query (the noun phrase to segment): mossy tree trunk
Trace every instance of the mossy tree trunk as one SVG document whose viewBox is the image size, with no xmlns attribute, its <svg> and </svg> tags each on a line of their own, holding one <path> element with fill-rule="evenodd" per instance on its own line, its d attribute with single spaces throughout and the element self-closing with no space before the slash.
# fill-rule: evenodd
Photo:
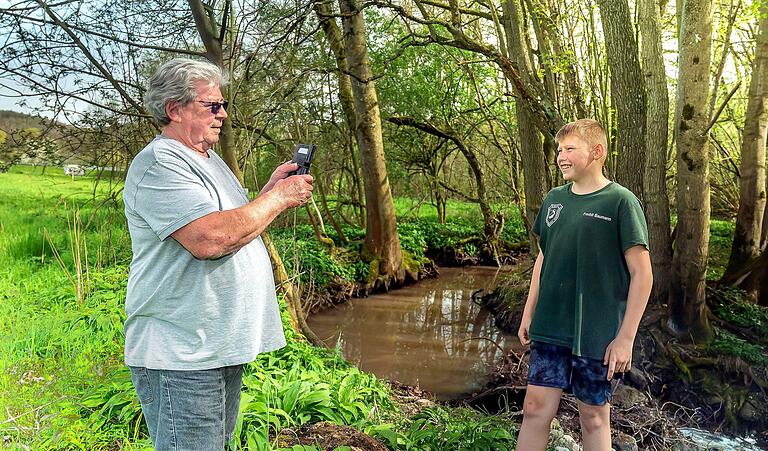
<svg viewBox="0 0 768 451">
<path fill-rule="evenodd" d="M 524 183 L 526 224 L 533 224 L 539 211 L 547 191 L 546 162 L 541 135 L 538 130 L 532 111 L 520 102 L 516 101 L 515 105 Z M 505 19 L 504 24 L 507 45 L 506 54 L 517 66 L 520 70 L 520 76 L 525 80 L 526 84 L 530 84 L 534 71 L 527 45 L 524 38 L 525 34 L 520 8 L 517 2 L 506 0 L 502 5 Z M 531 255 L 534 259 L 538 252 L 538 241 L 533 232 L 529 229 L 529 246 Z"/>
<path fill-rule="evenodd" d="M 708 317 L 705 288 L 709 238 L 710 194 L 709 174 L 708 101 L 711 53 L 712 15 L 712 0 L 687 0 L 683 6 L 679 44 L 679 73 L 675 119 L 675 128 L 677 148 L 677 198 L 678 220 L 673 259 L 674 280 L 670 292 L 669 304 L 671 311 L 670 326 L 680 337 L 697 342 L 709 342 L 713 333 Z"/>
<path fill-rule="evenodd" d="M 366 233 L 363 250 L 363 255 L 368 261 L 379 261 L 378 275 L 386 288 L 390 282 L 402 284 L 405 274 L 402 266 L 403 258 L 399 240 L 393 200 L 387 173 L 382 134 L 380 112 L 374 78 L 369 62 L 366 42 L 365 25 L 361 2 L 357 0 L 338 0 L 342 18 L 344 47 L 346 51 L 346 61 L 351 80 L 355 109 L 355 129 L 362 162 L 362 171 L 365 189 L 366 207 Z"/>
<path fill-rule="evenodd" d="M 655 0 L 639 0 L 639 11 L 640 51 L 647 92 L 646 102 L 645 169 L 643 182 L 644 192 L 644 209 L 648 225 L 651 257 L 654 282 L 651 299 L 662 304 L 667 301 L 672 278 L 669 270 L 672 262 L 672 244 L 670 228 L 670 215 L 666 184 L 669 103 L 667 83 L 662 48 L 661 23 L 659 5 Z"/>
<path fill-rule="evenodd" d="M 755 51 L 741 146 L 739 208 L 736 220 L 736 225 L 729 262 L 721 282 L 729 284 L 735 282 L 735 276 L 741 268 L 760 255 L 762 247 L 761 241 L 763 221 L 766 205 L 766 143 L 768 135 L 768 3 L 763 2 L 760 11 L 759 27 Z M 757 286 L 749 288 L 751 296 L 756 297 Z M 768 284 L 768 280 L 764 280 L 762 284 Z"/>
<path fill-rule="evenodd" d="M 345 47 L 342 34 L 336 21 L 329 2 L 322 0 L 312 0 L 312 5 L 330 48 L 335 57 L 337 68 L 336 72 L 338 84 L 338 97 L 349 133 L 344 135 L 344 146 L 350 154 L 349 162 L 351 166 L 350 170 L 355 176 L 351 178 L 353 193 L 352 197 L 359 199 L 358 212 L 361 227 L 365 227 L 365 194 L 361 169 L 358 163 L 359 158 L 355 143 L 354 132 L 357 121 L 356 116 L 354 98 L 351 79 L 349 72 Z"/>
<path fill-rule="evenodd" d="M 645 84 L 641 73 L 636 42 L 627 0 L 598 0 L 605 41 L 610 78 L 612 103 L 616 110 L 616 146 L 613 150 L 618 153 L 617 171 L 616 175 L 617 181 L 634 193 L 639 199 L 644 200 L 643 179 L 645 163 L 645 129 L 646 125 Z"/>
</svg>

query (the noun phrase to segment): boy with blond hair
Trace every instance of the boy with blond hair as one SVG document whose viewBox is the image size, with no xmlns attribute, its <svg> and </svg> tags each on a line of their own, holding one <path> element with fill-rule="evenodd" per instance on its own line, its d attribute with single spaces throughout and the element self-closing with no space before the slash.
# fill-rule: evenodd
<svg viewBox="0 0 768 451">
<path fill-rule="evenodd" d="M 646 222 L 639 201 L 630 191 L 605 177 L 603 171 L 607 150 L 606 132 L 596 120 L 583 119 L 564 125 L 555 136 L 558 146 L 557 163 L 567 184 L 553 189 L 548 193 L 533 227 L 540 240 L 540 251 L 536 259 L 518 336 L 523 345 L 531 345 L 527 390 L 523 410 L 524 415 L 517 446 L 518 451 L 546 450 L 552 418 L 556 415 L 563 390 L 570 390 L 577 397 L 584 451 L 611 450 L 610 412 L 611 380 L 615 374 L 628 371 L 631 367 L 633 342 L 651 290 L 652 278 Z"/>
</svg>

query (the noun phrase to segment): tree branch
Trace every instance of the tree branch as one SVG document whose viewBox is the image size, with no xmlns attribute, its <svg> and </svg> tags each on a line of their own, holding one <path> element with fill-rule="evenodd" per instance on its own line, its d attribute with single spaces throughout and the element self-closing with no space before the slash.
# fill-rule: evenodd
<svg viewBox="0 0 768 451">
<path fill-rule="evenodd" d="M 460 13 L 469 15 L 490 20 L 493 20 L 493 16 L 489 13 L 485 13 L 477 10 L 467 8 L 459 7 L 457 9 Z M 447 12 L 452 7 L 443 3 L 431 0 L 421 0 L 421 3 L 431 6 L 446 10 Z"/>
<path fill-rule="evenodd" d="M 205 53 L 181 48 L 172 48 L 139 43 L 98 32 L 75 25 L 68 24 L 68 27 L 86 35 L 103 38 L 114 42 L 127 45 L 131 47 L 173 53 L 183 54 L 193 56 L 205 56 Z M 57 22 L 41 19 L 34 18 L 26 15 L 19 14 L 8 9 L 0 8 L 0 14 L 4 14 L 13 17 L 29 22 L 41 25 L 51 25 L 58 26 Z"/>
<path fill-rule="evenodd" d="M 426 45 L 433 42 L 481 54 L 487 57 L 495 63 L 514 87 L 518 97 L 533 114 L 540 130 L 546 131 L 553 137 L 564 122 L 556 106 L 539 82 L 533 79 L 524 80 L 516 63 L 493 46 L 482 41 L 474 39 L 466 35 L 463 30 L 447 22 L 431 18 L 421 4 L 422 0 L 416 2 L 424 18 L 416 17 L 401 6 L 392 3 L 388 0 L 371 0 L 371 3 L 383 8 L 390 8 L 403 18 L 429 27 L 430 35 L 429 40 L 411 45 Z M 449 33 L 451 37 L 438 35 L 435 25 L 442 27 Z"/>
<path fill-rule="evenodd" d="M 39 5 L 44 9 L 46 13 L 54 22 L 58 26 L 70 37 L 75 45 L 82 51 L 84 55 L 96 68 L 121 96 L 124 100 L 136 109 L 139 113 L 145 113 L 143 106 L 127 93 L 119 83 L 105 67 L 101 63 L 96 60 L 88 49 L 74 33 L 67 24 L 59 19 L 51 9 L 47 6 L 43 0 L 36 0 Z"/>
<path fill-rule="evenodd" d="M 188 0 L 189 5 L 195 22 L 196 28 L 201 38 L 206 49 L 206 54 L 210 61 L 218 65 L 222 65 L 222 52 L 221 43 L 218 39 L 214 24 L 209 15 L 206 7 L 201 0 Z"/>
<path fill-rule="evenodd" d="M 101 104 L 87 98 L 74 93 L 66 93 L 62 92 L 57 89 L 43 84 L 14 69 L 8 68 L 2 69 L 7 72 L 15 75 L 23 79 L 28 83 L 40 89 L 57 96 L 57 98 L 61 96 L 74 99 L 105 110 L 121 115 L 151 119 L 151 116 L 142 110 L 137 113 L 136 112 L 124 111 L 116 109 L 107 105 Z M 19 97 L 29 97 L 30 95 L 19 93 Z M 41 96 L 45 94 L 32 94 L 35 95 Z"/>
<path fill-rule="evenodd" d="M 708 134 L 710 130 L 714 125 L 727 104 L 736 92 L 739 87 L 741 83 L 741 80 L 739 80 L 732 89 L 726 97 L 712 118 L 704 131 L 704 135 Z"/>
<path fill-rule="evenodd" d="M 436 180 L 443 188 L 452 193 L 455 194 L 463 199 L 468 202 L 479 203 L 479 199 L 471 197 L 451 187 L 441 180 Z"/>
</svg>

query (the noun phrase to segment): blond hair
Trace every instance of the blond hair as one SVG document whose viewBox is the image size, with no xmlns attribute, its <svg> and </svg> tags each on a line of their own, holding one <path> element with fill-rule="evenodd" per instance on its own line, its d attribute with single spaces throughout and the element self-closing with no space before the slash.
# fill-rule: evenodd
<svg viewBox="0 0 768 451">
<path fill-rule="evenodd" d="M 607 138 L 605 130 L 599 122 L 593 119 L 580 119 L 563 126 L 556 134 L 555 139 L 558 143 L 563 139 L 569 136 L 575 136 L 583 140 L 591 147 L 602 144 L 607 154 Z"/>
</svg>

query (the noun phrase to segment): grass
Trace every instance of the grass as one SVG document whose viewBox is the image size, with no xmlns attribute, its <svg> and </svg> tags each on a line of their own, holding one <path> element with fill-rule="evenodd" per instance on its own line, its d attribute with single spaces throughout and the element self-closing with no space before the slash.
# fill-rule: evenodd
<svg viewBox="0 0 768 451">
<path fill-rule="evenodd" d="M 10 173 L 0 174 L 0 407 L 0 449 L 112 449 L 141 450 L 151 448 L 129 373 L 122 363 L 125 288 L 131 251 L 120 203 L 120 184 L 96 183 L 92 177 L 70 178 L 49 167 L 44 176 L 27 168 L 14 168 Z M 279 448 L 274 438 L 279 430 L 323 420 L 351 425 L 383 439 L 394 450 L 429 449 L 502 449 L 510 443 L 514 425 L 509 421 L 471 412 L 460 412 L 438 406 L 416 419 L 404 416 L 393 402 L 386 384 L 346 363 L 337 352 L 311 347 L 286 326 L 289 345 L 281 350 L 263 355 L 247 366 L 236 443 L 239 448 L 261 450 Z M 360 266 L 353 258 L 332 258 L 314 251 L 303 252 L 289 243 L 300 233 L 297 243 L 313 243 L 310 229 L 303 225 L 294 231 L 274 231 L 286 253 L 292 248 L 302 266 L 318 266 L 318 274 L 350 278 L 359 276 Z M 422 224 L 409 243 L 411 249 L 422 252 L 450 234 L 440 234 Z M 478 223 L 467 220 L 466 227 L 465 233 L 475 233 Z M 359 238 L 361 231 L 349 230 L 350 236 Z M 490 444 L 483 448 L 472 447 L 471 443 Z"/>
<path fill-rule="evenodd" d="M 65 402 L 80 398 L 87 387 L 105 382 L 109 373 L 121 364 L 123 305 L 129 246 L 121 213 L 108 204 L 112 198 L 107 184 L 97 184 L 89 177 L 71 179 L 48 168 L 44 176 L 31 173 L 31 168 L 14 168 L 11 173 L 3 174 L 0 185 L 0 318 L 0 399 L 5 419 L 0 425 L 7 446 L 28 446 L 45 449 L 43 436 L 53 434 L 55 424 L 66 424 L 72 419 L 63 413 Z M 82 446 L 76 424 L 60 437 L 74 449 Z"/>
<path fill-rule="evenodd" d="M 709 250 L 707 270 L 707 280 L 719 280 L 722 276 L 727 266 L 730 255 L 735 225 L 734 220 L 712 219 L 710 222 L 710 233 Z"/>
<path fill-rule="evenodd" d="M 394 203 L 396 214 L 399 218 L 417 218 L 437 220 L 438 216 L 436 207 L 428 202 L 420 202 L 416 199 L 408 198 L 395 198 Z M 446 203 L 446 216 L 452 219 L 470 219 L 480 217 L 481 212 L 478 204 L 471 203 L 455 200 L 448 200 Z"/>
</svg>

